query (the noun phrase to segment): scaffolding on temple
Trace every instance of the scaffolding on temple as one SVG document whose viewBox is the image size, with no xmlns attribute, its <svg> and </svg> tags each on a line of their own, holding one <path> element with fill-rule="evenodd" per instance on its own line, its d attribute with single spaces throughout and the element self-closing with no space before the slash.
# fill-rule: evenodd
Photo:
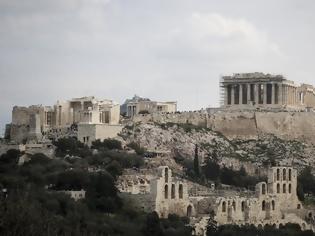
<svg viewBox="0 0 315 236">
<path fill-rule="evenodd" d="M 223 76 L 221 76 L 219 81 L 219 85 L 220 91 L 219 90 L 220 95 L 219 93 L 220 99 L 220 107 L 223 107 L 225 104 L 225 90 L 223 82 L 224 82 Z"/>
</svg>

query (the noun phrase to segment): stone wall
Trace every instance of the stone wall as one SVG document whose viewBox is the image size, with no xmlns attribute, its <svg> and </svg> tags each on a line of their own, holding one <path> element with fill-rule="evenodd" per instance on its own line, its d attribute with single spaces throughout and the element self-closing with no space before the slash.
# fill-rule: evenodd
<svg viewBox="0 0 315 236">
<path fill-rule="evenodd" d="M 123 127 L 124 126 L 118 125 L 98 124 L 79 124 L 78 127 L 78 140 L 90 146 L 92 142 L 98 139 L 102 141 L 105 139 L 109 138 L 113 138 L 117 136 L 121 131 Z"/>
<path fill-rule="evenodd" d="M 230 139 L 236 138 L 245 139 L 256 139 L 259 134 L 269 133 L 277 136 L 277 137 L 289 140 L 292 139 L 297 139 L 314 144 L 315 144 L 315 112 L 287 112 L 239 111 L 223 111 L 210 115 L 203 112 L 187 112 L 167 114 L 157 114 L 141 115 L 134 117 L 134 121 L 137 122 L 178 123 L 190 123 L 196 125 L 210 128 L 221 133 Z"/>
</svg>

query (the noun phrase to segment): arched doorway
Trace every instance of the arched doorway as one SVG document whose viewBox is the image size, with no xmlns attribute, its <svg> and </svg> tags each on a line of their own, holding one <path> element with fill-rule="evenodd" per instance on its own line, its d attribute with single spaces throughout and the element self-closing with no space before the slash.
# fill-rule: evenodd
<svg viewBox="0 0 315 236">
<path fill-rule="evenodd" d="M 191 217 L 192 215 L 192 207 L 190 204 L 187 208 L 187 217 Z"/>
</svg>

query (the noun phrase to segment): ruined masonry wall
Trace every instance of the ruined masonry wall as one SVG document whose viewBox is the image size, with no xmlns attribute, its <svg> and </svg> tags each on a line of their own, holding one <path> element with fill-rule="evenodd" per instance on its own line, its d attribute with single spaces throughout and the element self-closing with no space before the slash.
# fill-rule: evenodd
<svg viewBox="0 0 315 236">
<path fill-rule="evenodd" d="M 165 123 L 169 122 L 174 123 L 189 123 L 210 128 L 215 131 L 220 132 L 224 135 L 229 138 L 253 139 L 257 138 L 260 133 L 270 133 L 276 135 L 277 137 L 289 140 L 292 139 L 297 139 L 314 144 L 315 144 L 315 136 L 313 135 L 315 132 L 315 112 L 275 112 L 227 111 L 223 112 L 218 112 L 211 115 L 206 113 L 196 112 L 187 112 L 167 114 L 157 114 L 141 115 L 134 117 L 134 122 L 150 122 Z"/>
</svg>

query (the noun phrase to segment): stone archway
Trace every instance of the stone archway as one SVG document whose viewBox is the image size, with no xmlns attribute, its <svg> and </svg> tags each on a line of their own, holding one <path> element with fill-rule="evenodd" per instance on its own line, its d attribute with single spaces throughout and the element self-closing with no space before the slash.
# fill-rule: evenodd
<svg viewBox="0 0 315 236">
<path fill-rule="evenodd" d="M 191 217 L 192 215 L 192 207 L 190 204 L 187 208 L 187 217 Z"/>
</svg>

